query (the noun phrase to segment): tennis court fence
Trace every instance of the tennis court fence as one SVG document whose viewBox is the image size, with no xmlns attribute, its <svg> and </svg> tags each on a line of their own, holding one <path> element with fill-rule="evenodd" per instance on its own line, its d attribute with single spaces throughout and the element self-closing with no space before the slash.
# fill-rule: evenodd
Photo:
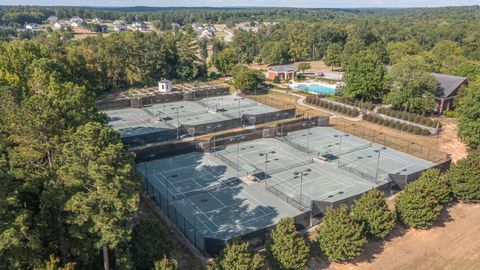
<svg viewBox="0 0 480 270">
<path fill-rule="evenodd" d="M 158 207 L 159 207 L 166 216 L 173 226 L 170 226 L 176 228 L 179 232 L 183 234 L 188 241 L 196 248 L 205 255 L 209 252 L 205 248 L 205 237 L 201 231 L 199 223 L 194 220 L 195 216 L 187 218 L 180 213 L 180 211 L 177 211 L 176 207 L 167 201 L 165 194 L 161 191 L 153 184 L 149 181 L 151 180 L 144 176 L 144 181 L 142 185 L 143 189 L 154 203 Z"/>
<path fill-rule="evenodd" d="M 277 197 L 281 199 L 299 210 L 303 212 L 305 211 L 309 211 L 311 208 L 312 199 L 304 195 L 298 196 L 298 198 L 293 197 L 286 194 L 280 190 L 278 189 L 273 185 L 268 185 L 267 183 L 266 188 L 266 189 Z"/>
</svg>

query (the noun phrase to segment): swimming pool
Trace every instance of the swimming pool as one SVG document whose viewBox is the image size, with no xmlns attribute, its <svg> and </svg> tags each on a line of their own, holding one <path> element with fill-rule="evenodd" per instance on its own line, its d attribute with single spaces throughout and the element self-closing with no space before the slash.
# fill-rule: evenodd
<svg viewBox="0 0 480 270">
<path fill-rule="evenodd" d="M 335 94 L 335 90 L 336 91 L 334 86 L 329 86 L 321 84 L 301 84 L 297 86 L 297 87 L 302 90 L 319 94 Z"/>
</svg>

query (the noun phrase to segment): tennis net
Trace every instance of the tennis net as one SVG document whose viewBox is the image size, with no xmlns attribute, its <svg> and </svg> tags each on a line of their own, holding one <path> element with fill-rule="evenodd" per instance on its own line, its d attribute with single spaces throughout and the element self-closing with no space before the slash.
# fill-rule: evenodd
<svg viewBox="0 0 480 270">
<path fill-rule="evenodd" d="M 143 111 L 152 117 L 156 118 L 157 119 L 159 118 L 158 114 L 154 113 L 154 112 L 147 108 L 142 108 Z"/>
<path fill-rule="evenodd" d="M 240 184 L 240 179 L 236 178 L 232 178 L 234 179 L 223 180 L 225 181 L 220 181 L 220 183 L 203 188 L 190 191 L 182 193 L 172 194 L 175 201 L 176 200 L 180 200 L 200 194 L 216 191 L 220 191 L 236 186 Z"/>
<path fill-rule="evenodd" d="M 367 144 L 353 148 L 347 150 L 336 155 L 339 156 L 340 156 L 354 152 L 371 147 L 372 147 L 373 144 L 371 143 L 369 143 Z"/>
<path fill-rule="evenodd" d="M 272 169 L 267 171 L 266 172 L 264 168 L 260 168 L 257 166 L 252 166 L 254 167 L 261 172 L 271 175 L 274 174 L 289 170 L 295 168 L 303 166 L 310 164 L 314 162 L 314 159 L 312 158 L 309 159 L 296 162 L 287 166 L 281 167 L 276 169 Z"/>
</svg>

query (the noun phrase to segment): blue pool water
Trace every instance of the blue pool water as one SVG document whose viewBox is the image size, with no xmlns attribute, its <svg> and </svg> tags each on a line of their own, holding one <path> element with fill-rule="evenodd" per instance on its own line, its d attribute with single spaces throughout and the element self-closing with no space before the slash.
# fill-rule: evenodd
<svg viewBox="0 0 480 270">
<path fill-rule="evenodd" d="M 300 85 L 297 87 L 303 90 L 320 94 L 335 94 L 335 88 L 322 85 L 318 84 L 312 84 L 308 85 Z"/>
</svg>

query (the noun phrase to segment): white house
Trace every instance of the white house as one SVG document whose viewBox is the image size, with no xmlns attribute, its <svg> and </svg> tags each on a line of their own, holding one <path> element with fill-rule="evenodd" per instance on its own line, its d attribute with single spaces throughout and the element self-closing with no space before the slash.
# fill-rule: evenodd
<svg viewBox="0 0 480 270">
<path fill-rule="evenodd" d="M 212 40 L 214 38 L 214 34 L 211 32 L 207 30 L 205 30 L 200 34 L 199 39 L 203 39 Z"/>
<path fill-rule="evenodd" d="M 64 23 L 62 23 L 56 22 L 53 27 L 56 29 L 61 30 L 66 30 L 69 26 L 68 24 Z"/>
<path fill-rule="evenodd" d="M 172 90 L 172 85 L 171 81 L 165 79 L 163 80 L 162 80 L 158 83 L 159 89 L 160 92 L 165 93 L 170 93 Z"/>
<path fill-rule="evenodd" d="M 51 15 L 53 16 L 49 16 L 47 19 L 47 20 L 50 24 L 54 24 L 58 22 L 58 20 L 59 20 L 57 16 Z"/>
<path fill-rule="evenodd" d="M 70 25 L 73 27 L 81 27 L 79 26 L 83 25 L 84 21 L 83 19 L 77 16 L 73 16 L 70 20 Z"/>
<path fill-rule="evenodd" d="M 114 31 L 118 32 L 122 32 L 127 31 L 127 27 L 124 25 L 115 25 L 114 27 Z"/>
<path fill-rule="evenodd" d="M 95 23 L 99 24 L 103 22 L 103 20 L 99 18 L 95 18 L 91 21 L 94 23 Z"/>
<path fill-rule="evenodd" d="M 192 27 L 196 30 L 204 30 L 205 28 L 203 24 L 197 24 Z"/>
<path fill-rule="evenodd" d="M 147 25 L 143 22 L 133 22 L 131 26 L 132 26 L 133 29 L 137 31 L 146 32 L 150 31 L 150 29 L 148 25 Z"/>
<path fill-rule="evenodd" d="M 120 19 L 118 20 L 114 20 L 113 24 L 118 25 L 124 25 L 126 23 L 125 20 Z"/>
<path fill-rule="evenodd" d="M 30 23 L 25 26 L 25 28 L 29 30 L 36 30 L 41 28 L 41 26 L 39 24 L 35 23 Z"/>
</svg>

